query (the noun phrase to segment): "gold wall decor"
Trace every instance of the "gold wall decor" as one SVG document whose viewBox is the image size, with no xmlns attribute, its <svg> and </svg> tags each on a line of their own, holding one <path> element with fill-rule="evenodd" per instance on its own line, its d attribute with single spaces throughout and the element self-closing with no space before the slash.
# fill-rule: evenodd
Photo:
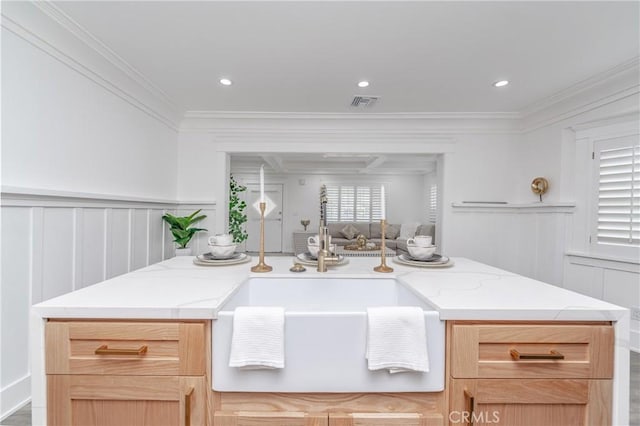
<svg viewBox="0 0 640 426">
<path fill-rule="evenodd" d="M 540 202 L 542 202 L 542 196 L 548 189 L 549 188 L 549 184 L 548 180 L 543 177 L 537 177 L 535 178 L 534 178 L 531 184 L 531 188 L 532 192 L 538 195 L 539 195 Z"/>
</svg>

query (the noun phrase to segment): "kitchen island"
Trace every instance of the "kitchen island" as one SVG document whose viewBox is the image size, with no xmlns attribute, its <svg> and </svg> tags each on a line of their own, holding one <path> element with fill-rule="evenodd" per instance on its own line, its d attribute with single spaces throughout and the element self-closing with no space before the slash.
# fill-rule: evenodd
<svg viewBox="0 0 640 426">
<path fill-rule="evenodd" d="M 256 262 L 224 267 L 203 267 L 194 265 L 191 257 L 177 257 L 35 305 L 32 314 L 32 397 L 33 425 L 47 424 L 47 385 L 50 395 L 55 388 L 48 381 L 44 363 L 62 365 L 59 358 L 46 352 L 45 329 L 48 323 L 59 325 L 60 335 L 49 335 L 46 344 L 55 344 L 64 338 L 66 324 L 75 324 L 73 320 L 89 320 L 98 325 L 109 319 L 111 325 L 124 320 L 177 324 L 176 335 L 201 335 L 210 340 L 210 323 L 216 319 L 221 308 L 242 283 L 251 277 L 286 278 L 296 277 L 349 278 L 395 278 L 414 292 L 439 313 L 440 320 L 447 321 L 447 346 L 474 344 L 482 348 L 458 350 L 457 354 L 466 353 L 469 359 L 464 360 L 448 351 L 447 385 L 437 401 L 446 414 L 430 423 L 428 419 L 414 424 L 459 424 L 463 419 L 450 414 L 459 408 L 468 409 L 469 400 L 459 399 L 452 393 L 458 388 L 477 392 L 475 401 L 482 401 L 482 385 L 502 388 L 516 381 L 531 386 L 567 386 L 578 394 L 589 392 L 602 396 L 598 410 L 610 410 L 604 417 L 614 425 L 628 424 L 629 376 L 629 311 L 623 308 L 463 258 L 454 258 L 454 267 L 439 269 L 416 268 L 389 262 L 395 271 L 390 274 L 377 274 L 371 269 L 379 263 L 378 258 L 351 258 L 347 265 L 330 268 L 327 273 L 318 273 L 311 267 L 301 274 L 289 272 L 293 260 L 288 257 L 267 257 L 267 263 L 273 266 L 273 272 L 265 274 L 250 273 L 250 267 Z M 558 363 L 554 363 L 555 376 L 539 369 L 528 382 L 512 372 L 483 372 L 496 366 L 481 359 L 486 348 L 510 344 L 499 334 L 537 336 L 543 343 L 548 336 L 562 331 L 563 327 L 573 333 L 598 336 L 594 341 L 570 340 L 579 348 L 571 372 L 557 371 Z M 204 344 L 200 360 L 192 361 L 202 367 L 203 379 L 196 379 L 182 363 L 175 371 L 177 387 L 189 394 L 205 387 L 208 395 L 211 391 L 210 348 Z M 338 416 L 334 422 L 324 413 L 315 413 L 299 424 L 366 424 L 366 414 L 356 423 L 349 413 L 351 423 Z M 205 396 L 208 414 L 202 418 L 213 418 L 220 395 Z M 184 416 L 186 404 L 202 405 L 203 401 L 197 398 L 193 403 L 187 397 L 179 403 L 180 417 Z M 584 424 L 595 424 L 593 408 L 580 415 L 585 418 Z M 228 421 L 221 413 L 215 424 L 243 424 Z M 608 373 L 614 380 L 576 380 L 576 378 L 605 378 Z M 609 343 L 605 331 L 593 332 L 607 327 L 613 330 Z M 483 346 L 482 335 L 493 335 L 492 340 Z M 165 378 L 149 386 L 165 386 Z M 401 418 L 395 424 L 411 424 Z M 610 352 L 610 359 L 597 355 Z M 590 405 L 579 398 L 573 402 Z M 603 389 L 592 390 L 602 382 Z M 92 384 L 85 384 L 79 387 L 91 388 Z M 595 362 L 597 356 L 605 360 Z M 508 378 L 497 382 L 497 377 Z M 185 341 L 195 340 L 186 336 Z"/>
</svg>

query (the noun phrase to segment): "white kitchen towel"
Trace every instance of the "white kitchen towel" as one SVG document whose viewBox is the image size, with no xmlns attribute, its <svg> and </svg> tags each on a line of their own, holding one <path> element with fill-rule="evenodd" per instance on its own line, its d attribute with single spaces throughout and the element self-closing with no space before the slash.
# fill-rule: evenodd
<svg viewBox="0 0 640 426">
<path fill-rule="evenodd" d="M 429 368 L 425 322 L 423 309 L 416 307 L 376 307 L 367 309 L 368 319 L 366 356 L 369 370 L 387 369 L 391 373 L 395 373 L 411 371 L 428 372 Z"/>
<path fill-rule="evenodd" d="M 229 366 L 245 369 L 254 369 L 265 368 L 269 369 L 284 368 L 284 307 L 237 307 L 234 312 L 233 328 Z"/>
</svg>

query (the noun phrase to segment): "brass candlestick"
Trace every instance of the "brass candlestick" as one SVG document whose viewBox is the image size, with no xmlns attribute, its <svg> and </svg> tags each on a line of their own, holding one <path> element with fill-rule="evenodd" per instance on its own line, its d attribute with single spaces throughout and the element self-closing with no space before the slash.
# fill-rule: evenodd
<svg viewBox="0 0 640 426">
<path fill-rule="evenodd" d="M 388 273 L 393 272 L 393 268 L 386 265 L 385 248 L 386 250 L 385 236 L 386 220 L 382 218 L 380 222 L 381 226 L 381 264 L 372 269 L 376 272 Z"/>
<path fill-rule="evenodd" d="M 260 243 L 259 260 L 258 264 L 252 267 L 251 270 L 253 272 L 270 272 L 273 268 L 264 262 L 264 214 L 266 207 L 266 202 L 260 202 L 259 205 L 261 215 L 260 216 Z"/>
</svg>

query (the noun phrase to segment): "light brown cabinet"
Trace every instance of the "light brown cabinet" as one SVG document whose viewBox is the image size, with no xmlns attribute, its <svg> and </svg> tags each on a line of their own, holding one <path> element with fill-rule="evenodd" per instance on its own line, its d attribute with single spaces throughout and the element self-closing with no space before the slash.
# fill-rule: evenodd
<svg viewBox="0 0 640 426">
<path fill-rule="evenodd" d="M 252 426 L 256 425 L 317 426 L 323 425 L 334 426 L 391 426 L 395 425 L 412 426 L 443 426 L 445 422 L 444 413 L 445 409 L 444 392 L 431 393 L 321 393 L 308 394 L 300 393 L 289 394 L 263 393 L 214 393 L 214 426 Z"/>
<path fill-rule="evenodd" d="M 328 426 L 328 417 L 326 413 L 285 412 L 283 411 L 267 412 L 263 411 L 256 412 L 246 411 L 230 412 L 216 411 L 214 415 L 214 425 L 217 426 L 281 426 Z"/>
<path fill-rule="evenodd" d="M 329 426 L 443 426 L 443 416 L 439 414 L 407 413 L 351 413 L 347 414 L 333 413 L 329 415 Z"/>
<path fill-rule="evenodd" d="M 51 320 L 45 326 L 48 420 L 50 426 L 192 425 L 233 426 L 275 425 L 280 426 L 441 426 L 446 425 L 571 426 L 604 426 L 611 423 L 614 332 L 610 323 L 541 323 L 448 321 L 447 326 L 447 378 L 445 391 L 428 393 L 315 393 L 220 393 L 211 391 L 210 360 L 210 322 L 186 321 L 131 321 Z"/>
<path fill-rule="evenodd" d="M 206 369 L 207 349 L 206 324 L 186 322 L 49 321 L 46 326 L 45 348 L 46 354 L 48 425 L 56 426 L 186 425 L 206 425 L 208 393 Z"/>
<path fill-rule="evenodd" d="M 611 410 L 613 363 L 613 327 L 607 323 L 560 324 L 478 323 L 454 322 L 449 324 L 450 341 L 450 399 L 449 424 L 529 426 L 561 426 L 580 425 L 603 426 L 611 424 Z"/>
</svg>

